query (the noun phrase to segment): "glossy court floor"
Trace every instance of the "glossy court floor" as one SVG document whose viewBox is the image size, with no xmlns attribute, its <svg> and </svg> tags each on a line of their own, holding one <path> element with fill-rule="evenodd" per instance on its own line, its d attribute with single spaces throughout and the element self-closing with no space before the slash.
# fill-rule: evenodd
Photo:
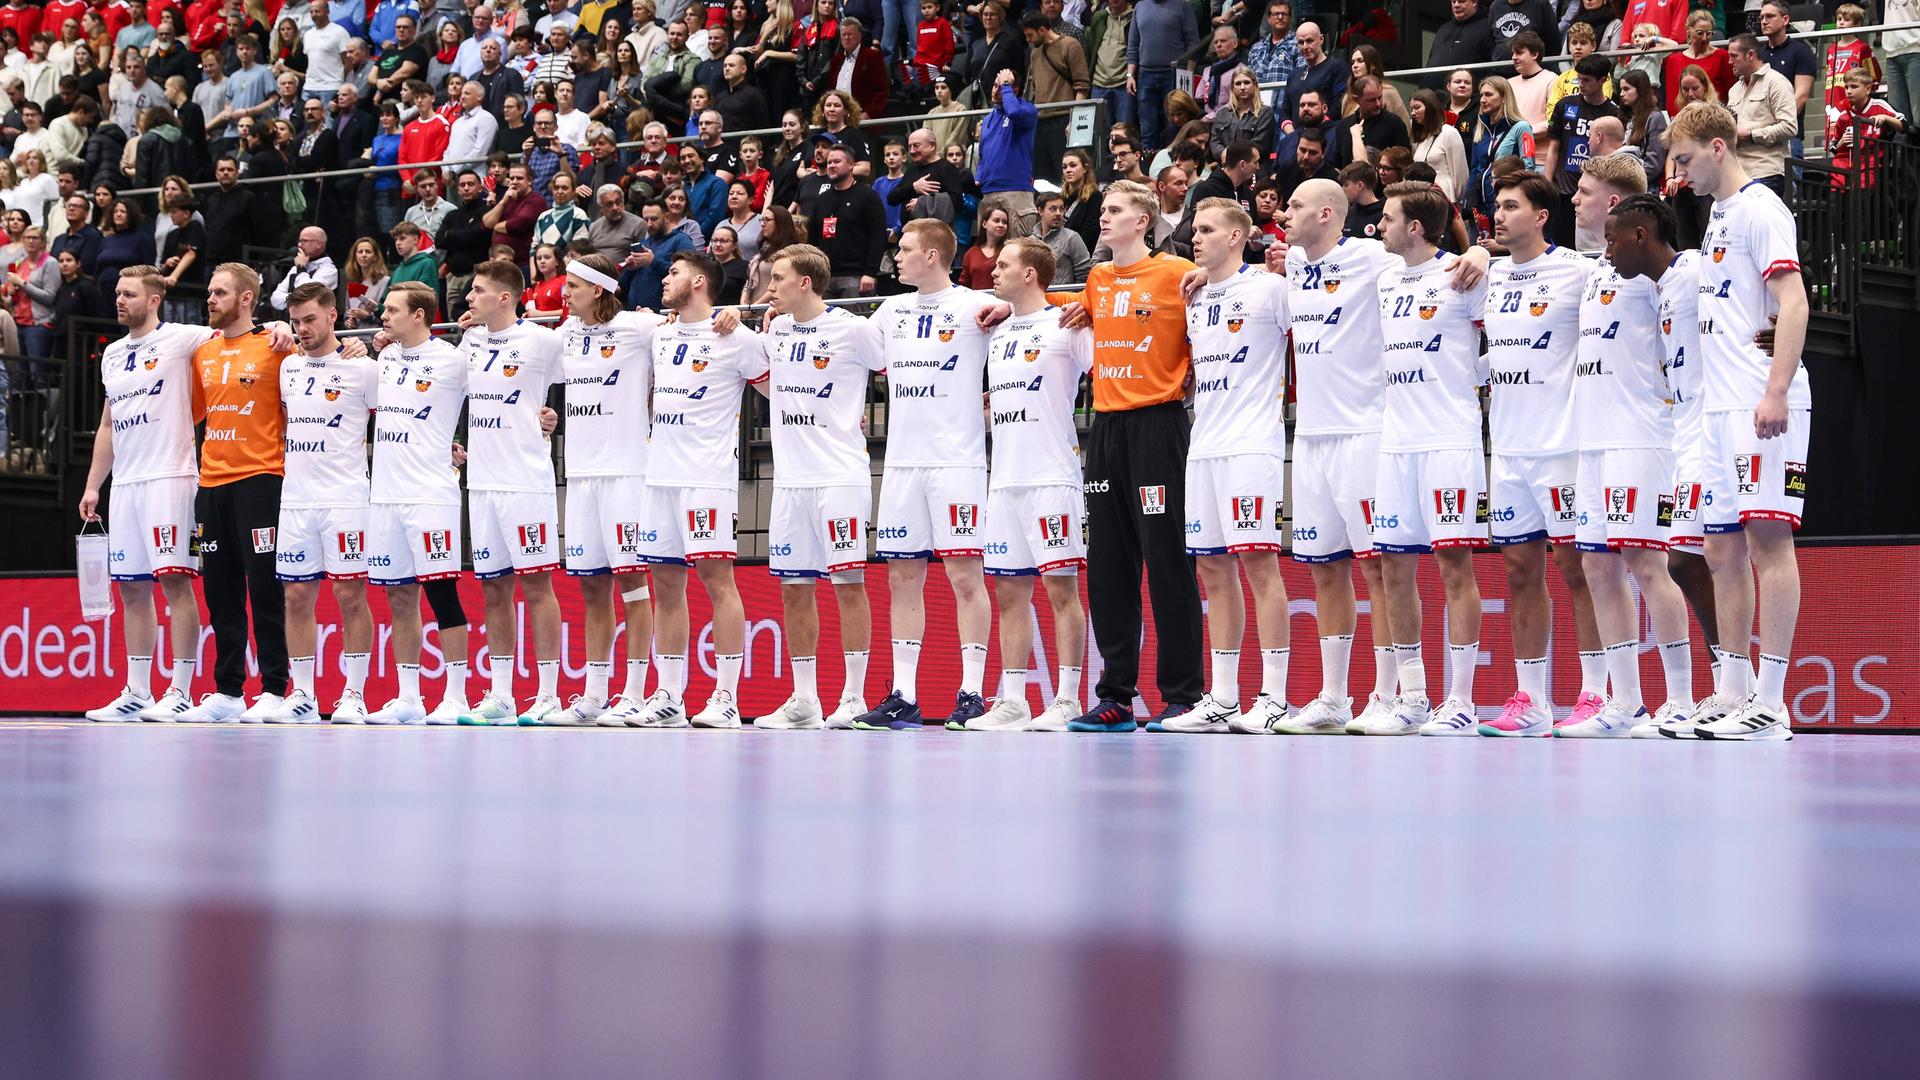
<svg viewBox="0 0 1920 1080">
<path fill-rule="evenodd" d="M 1920 738 L 1806 735 L 1787 745 L 1089 736 L 133 727 L 0 722 L 0 1075 L 15 1078 L 725 1078 L 1848 1077 L 1916 1076 L 1920 1059 Z"/>
</svg>

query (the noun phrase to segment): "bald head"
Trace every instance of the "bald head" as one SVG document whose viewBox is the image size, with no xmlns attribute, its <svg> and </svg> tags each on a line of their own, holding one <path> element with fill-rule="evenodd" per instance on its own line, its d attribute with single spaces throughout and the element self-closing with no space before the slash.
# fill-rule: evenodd
<svg viewBox="0 0 1920 1080">
<path fill-rule="evenodd" d="M 1625 145 L 1625 127 L 1619 118 L 1611 116 L 1602 116 L 1592 121 L 1589 126 L 1590 157 L 1601 157 L 1619 150 Z"/>
<path fill-rule="evenodd" d="M 1341 186 L 1333 179 L 1313 178 L 1302 182 L 1290 197 L 1287 208 L 1287 229 L 1290 241 L 1306 248 L 1320 248 L 1337 240 L 1347 217 L 1349 200 Z"/>
<path fill-rule="evenodd" d="M 1317 23 L 1309 21 L 1300 23 L 1295 33 L 1297 43 L 1303 56 L 1311 62 L 1317 62 L 1324 57 L 1324 35 Z"/>
<path fill-rule="evenodd" d="M 909 133 L 907 140 L 907 148 L 909 156 L 914 162 L 921 164 L 929 164 L 938 159 L 940 150 L 935 134 L 928 128 L 918 128 Z"/>
</svg>

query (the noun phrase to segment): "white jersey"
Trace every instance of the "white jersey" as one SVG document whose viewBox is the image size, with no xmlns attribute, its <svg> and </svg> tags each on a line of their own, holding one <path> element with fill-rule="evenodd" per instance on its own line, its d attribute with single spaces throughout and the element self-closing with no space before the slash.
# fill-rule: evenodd
<svg viewBox="0 0 1920 1080">
<path fill-rule="evenodd" d="M 1321 260 L 1308 260 L 1303 247 L 1288 249 L 1289 308 L 1296 372 L 1296 434 L 1313 436 L 1378 432 L 1382 425 L 1381 321 L 1376 305 L 1379 274 L 1405 265 L 1376 240 L 1342 237 Z"/>
<path fill-rule="evenodd" d="M 871 469 L 865 436 L 859 427 L 871 374 L 886 367 L 885 346 L 877 326 L 840 308 L 829 308 L 814 320 L 802 324 L 789 315 L 776 317 L 765 336 L 771 381 L 772 440 L 776 489 L 871 484 Z"/>
<path fill-rule="evenodd" d="M 1289 281 L 1245 264 L 1226 282 L 1205 285 L 1186 307 L 1194 377 L 1194 420 L 1189 457 L 1196 459 L 1253 453 L 1284 454 L 1285 442 L 1283 402 L 1286 379 Z"/>
<path fill-rule="evenodd" d="M 1779 196 L 1757 181 L 1751 181 L 1732 197 L 1715 203 L 1700 248 L 1704 257 L 1698 264 L 1698 314 L 1706 412 L 1752 410 L 1764 395 L 1773 361 L 1752 340 L 1778 311 L 1765 282 L 1776 273 L 1800 271 L 1795 222 Z M 1788 409 L 1811 409 L 1811 397 L 1807 371 L 1803 365 L 1794 372 L 1787 395 Z"/>
<path fill-rule="evenodd" d="M 984 422 L 980 410 L 969 406 L 982 393 L 986 338 L 974 318 L 994 298 L 971 289 L 955 286 L 930 295 L 913 292 L 888 297 L 871 318 L 885 341 L 889 391 L 888 432 L 911 433 L 911 438 L 889 440 L 886 465 L 917 467 L 965 466 L 984 469 L 986 462 Z"/>
<path fill-rule="evenodd" d="M 540 411 L 545 406 L 550 387 L 562 378 L 560 358 L 562 335 L 538 324 L 518 320 L 498 333 L 477 324 L 466 332 L 459 349 L 468 361 L 468 440 L 467 485 L 470 490 L 551 493 L 556 488 L 549 441 L 540 426 Z"/>
<path fill-rule="evenodd" d="M 1573 373 L 1580 329 L 1580 301 L 1592 268 L 1587 258 L 1570 249 L 1552 246 L 1524 265 L 1507 258 L 1496 259 L 1489 268 L 1484 320 L 1491 400 L 1489 409 L 1492 451 L 1509 456 L 1548 456 L 1570 453 L 1578 449 L 1573 408 Z"/>
<path fill-rule="evenodd" d="M 392 343 L 380 355 L 379 382 L 375 408 L 372 503 L 397 505 L 424 504 L 459 506 L 461 499 L 459 477 L 451 462 L 451 449 L 460 413 L 467 397 L 468 364 L 458 349 L 443 340 L 432 337 L 415 349 Z"/>
<path fill-rule="evenodd" d="M 996 327 L 987 347 L 987 379 L 993 439 L 989 490 L 1082 485 L 1082 475 L 1074 413 L 1081 376 L 1090 371 L 1094 360 L 1091 329 L 1065 330 L 1059 326 L 1059 310 L 1049 304 L 1026 316 L 1013 316 Z"/>
<path fill-rule="evenodd" d="M 281 399 L 285 414 L 285 476 L 279 504 L 284 508 L 299 509 L 367 506 L 370 496 L 366 447 L 370 413 L 374 403 L 377 374 L 373 358 L 345 359 L 337 349 L 318 358 L 297 352 L 285 358 L 280 367 Z"/>
<path fill-rule="evenodd" d="M 1656 285 L 1665 370 L 1672 407 L 1675 451 L 1697 444 L 1703 436 L 1702 367 L 1699 348 L 1698 305 L 1698 250 L 1681 250 Z"/>
<path fill-rule="evenodd" d="M 1581 335 L 1575 382 L 1575 404 L 1581 450 L 1646 448 L 1671 449 L 1673 435 L 1658 321 L 1658 303 L 1653 284 L 1647 277 L 1625 278 L 1603 257 L 1595 266 L 1581 304 Z"/>
<path fill-rule="evenodd" d="M 663 317 L 647 312 L 621 311 L 602 324 L 587 325 L 574 315 L 558 327 L 562 342 L 562 377 L 565 384 L 565 468 L 568 479 L 591 477 L 645 477 L 648 468 L 649 398 L 652 382 L 652 345 Z"/>
<path fill-rule="evenodd" d="M 113 477 L 118 482 L 129 483 L 167 477 L 192 477 L 198 474 L 192 415 L 192 353 L 213 334 L 207 327 L 161 323 L 142 338 L 125 337 L 107 344 L 102 355 L 102 384 L 112 429 Z"/>
<path fill-rule="evenodd" d="M 1447 253 L 1438 252 L 1417 266 L 1401 266 L 1381 274 L 1378 299 L 1385 369 L 1382 452 L 1481 448 L 1481 411 L 1477 389 L 1483 381 L 1479 323 L 1485 306 L 1486 279 L 1464 294 L 1455 290 L 1445 269 Z"/>
<path fill-rule="evenodd" d="M 710 319 L 695 323 L 677 322 L 659 329 L 653 343 L 653 416 L 648 484 L 656 486 L 737 489 L 739 473 L 739 417 L 745 388 L 768 378 L 767 346 L 759 335 L 740 327 L 726 335 L 717 334 Z"/>
</svg>

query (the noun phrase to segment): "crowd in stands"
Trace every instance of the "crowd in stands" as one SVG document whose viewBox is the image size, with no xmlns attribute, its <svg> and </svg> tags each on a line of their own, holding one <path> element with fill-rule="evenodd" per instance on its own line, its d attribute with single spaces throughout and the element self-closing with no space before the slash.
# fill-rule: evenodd
<svg viewBox="0 0 1920 1080">
<path fill-rule="evenodd" d="M 674 253 L 705 248 L 727 269 L 727 303 L 763 300 L 771 252 L 805 241 L 829 254 L 836 297 L 892 293 L 892 244 L 905 220 L 933 216 L 956 225 L 959 281 L 982 287 L 1008 238 L 1035 235 L 1056 253 L 1058 285 L 1079 283 L 1103 252 L 1097 228 L 1103 185 L 1122 176 L 1150 184 L 1161 200 L 1154 249 L 1186 254 L 1196 202 L 1223 195 L 1248 207 L 1266 240 L 1282 237 L 1286 198 L 1307 177 L 1335 178 L 1349 193 L 1353 236 L 1374 230 L 1385 186 L 1408 179 L 1435 183 L 1457 206 L 1452 245 L 1486 244 L 1493 180 L 1512 169 L 1539 171 L 1570 196 L 1585 161 L 1619 151 L 1634 156 L 1696 234 L 1708 208 L 1677 181 L 1663 144 L 1667 117 L 1690 100 L 1718 100 L 1737 114 L 1746 170 L 1784 192 L 1792 157 L 1858 158 L 1864 141 L 1910 137 L 1907 118 L 1920 91 L 1920 31 L 1797 40 L 1785 0 L 1690 8 L 1685 0 L 1454 0 L 1428 56 L 1432 67 L 1508 63 L 1389 82 L 1378 41 L 1398 33 L 1373 5 L 1250 0 L 680 0 L 0 0 L 0 191 L 5 309 L 28 356 L 49 357 L 67 317 L 108 315 L 119 269 L 154 263 L 174 285 L 195 286 L 221 261 L 278 262 L 272 305 L 309 280 L 342 290 L 346 321 L 369 326 L 392 284 L 424 281 L 457 318 L 476 263 L 505 255 L 528 269 L 530 314 L 560 314 L 565 261 L 588 251 L 615 260 L 630 305 L 655 305 Z M 1090 99 L 1106 103 L 1105 154 L 1070 143 L 1070 110 L 1038 107 Z M 1920 0 L 1886 0 L 1883 11 L 1838 4 L 1839 26 L 1920 20 Z M 1566 210 L 1553 219 L 1556 241 L 1591 250 Z M 933 113 L 920 127 L 873 125 L 877 117 Z M 1826 131 L 1803 129 L 1815 97 L 1825 102 Z M 1324 7 L 1339 15 L 1337 40 L 1313 20 Z"/>
</svg>

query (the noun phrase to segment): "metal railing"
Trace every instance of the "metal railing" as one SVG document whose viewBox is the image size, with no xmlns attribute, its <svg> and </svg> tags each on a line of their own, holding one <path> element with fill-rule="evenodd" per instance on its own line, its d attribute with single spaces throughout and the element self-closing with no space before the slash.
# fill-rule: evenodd
<svg viewBox="0 0 1920 1080">
<path fill-rule="evenodd" d="M 1394 70 L 1385 73 L 1386 78 L 1403 81 L 1416 76 L 1448 73 L 1454 70 L 1487 71 L 1497 73 L 1512 66 L 1510 61 L 1486 61 Z M 1920 22 L 1885 23 L 1853 28 L 1829 28 L 1789 34 L 1791 38 L 1804 41 L 1854 35 L 1866 36 L 1890 30 L 1920 29 Z M 1593 55 L 1616 59 L 1636 57 L 1650 53 L 1661 54 L 1683 51 L 1686 47 L 1684 43 L 1671 46 L 1662 46 L 1646 50 L 1628 48 L 1596 51 Z M 1573 61 L 1571 53 L 1542 58 L 1543 65 Z M 1724 48 L 1731 38 L 1712 40 L 1712 47 Z"/>
</svg>

